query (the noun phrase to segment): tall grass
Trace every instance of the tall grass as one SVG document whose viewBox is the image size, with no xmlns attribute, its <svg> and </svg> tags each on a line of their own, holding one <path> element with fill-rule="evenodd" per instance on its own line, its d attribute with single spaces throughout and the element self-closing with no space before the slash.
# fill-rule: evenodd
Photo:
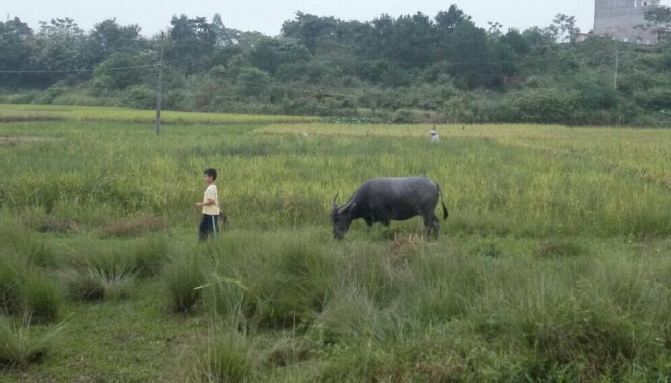
<svg viewBox="0 0 671 383">
<path fill-rule="evenodd" d="M 185 128 L 175 121 L 159 137 L 121 110 L 104 110 L 96 124 L 85 121 L 94 110 L 46 109 L 36 113 L 66 113 L 63 121 L 0 124 L 0 136 L 54 137 L 59 140 L 16 140 L 15 146 L 0 145 L 0 303 L 13 320 L 30 314 L 51 322 L 63 308 L 47 277 L 59 274 L 75 301 L 128 298 L 118 306 L 147 309 L 147 319 L 137 326 L 168 328 L 165 337 L 178 333 L 175 351 L 202 351 L 194 364 L 198 381 L 324 381 L 328 382 L 409 381 L 666 381 L 671 373 L 671 255 L 670 132 L 665 130 L 575 129 L 556 126 L 439 126 L 444 142 L 431 146 L 425 141 L 430 126 L 313 124 L 287 125 L 194 123 Z M 330 200 L 337 191 L 345 198 L 369 177 L 423 175 L 439 180 L 451 212 L 439 242 L 422 241 L 420 220 L 393 223 L 390 228 L 355 223 L 344 242 L 333 241 L 328 220 Z M 219 169 L 220 202 L 231 222 L 215 241 L 196 245 L 197 213 L 192 204 L 202 196 L 201 170 L 211 165 Z M 138 229 L 133 217 L 163 217 L 160 233 L 148 234 Z M 62 222 L 75 221 L 81 230 L 40 229 L 38 222 Z M 172 315 L 145 302 L 158 302 L 162 295 L 172 311 L 190 313 L 188 317 Z M 86 315 L 111 306 L 73 303 L 74 309 Z M 111 339 L 111 358 L 122 354 L 128 344 Z M 111 224 L 129 235 L 99 236 Z M 159 351 L 156 363 L 174 365 Z M 64 355 L 54 370 L 74 362 Z M 83 330 L 74 330 L 80 340 L 90 335 Z M 218 330 L 203 331 L 202 322 Z M 34 112 L 20 107 L 16 114 Z"/>
<path fill-rule="evenodd" d="M 7 257 L 0 260 L 0 312 L 20 317 L 27 316 L 38 322 L 47 322 L 56 321 L 59 317 L 63 295 L 59 285 L 49 277 L 44 275 L 43 272 L 18 260 Z"/>
<path fill-rule="evenodd" d="M 214 262 L 213 272 L 208 273 L 208 281 L 206 295 L 208 307 L 217 313 L 238 315 L 242 313 L 250 325 L 266 328 L 290 328 L 300 326 L 310 322 L 316 313 L 322 309 L 334 282 L 334 265 L 324 247 L 306 238 L 284 238 L 280 235 L 267 239 L 255 239 L 244 234 L 240 236 L 231 236 L 225 241 L 212 249 L 212 255 Z"/>
</svg>

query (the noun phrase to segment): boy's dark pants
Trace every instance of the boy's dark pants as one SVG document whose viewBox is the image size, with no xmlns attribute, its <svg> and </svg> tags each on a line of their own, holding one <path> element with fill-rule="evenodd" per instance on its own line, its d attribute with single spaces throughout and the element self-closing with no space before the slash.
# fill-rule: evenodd
<svg viewBox="0 0 671 383">
<path fill-rule="evenodd" d="M 216 216 L 203 214 L 199 227 L 199 237 L 200 241 L 206 241 L 210 236 L 215 237 L 219 232 L 219 225 L 218 220 L 219 216 Z"/>
</svg>

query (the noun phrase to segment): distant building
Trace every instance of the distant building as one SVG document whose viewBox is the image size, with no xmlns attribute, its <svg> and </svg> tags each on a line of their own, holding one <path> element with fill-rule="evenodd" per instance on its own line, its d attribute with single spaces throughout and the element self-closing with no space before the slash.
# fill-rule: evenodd
<svg viewBox="0 0 671 383">
<path fill-rule="evenodd" d="M 644 29 L 642 26 L 646 23 L 645 14 L 652 8 L 660 5 L 660 0 L 596 0 L 595 5 L 595 13 L 594 34 L 600 36 L 608 36 L 619 41 L 643 44 L 657 44 L 657 36 L 654 31 Z"/>
</svg>

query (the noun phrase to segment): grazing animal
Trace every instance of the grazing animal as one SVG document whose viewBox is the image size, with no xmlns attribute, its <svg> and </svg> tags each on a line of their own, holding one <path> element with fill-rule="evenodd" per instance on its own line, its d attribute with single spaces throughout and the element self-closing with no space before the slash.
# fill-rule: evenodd
<svg viewBox="0 0 671 383">
<path fill-rule="evenodd" d="M 338 194 L 333 198 L 331 218 L 333 226 L 333 231 L 335 239 L 343 239 L 353 220 L 363 219 L 370 228 L 374 223 L 379 222 L 388 227 L 392 220 L 398 221 L 407 220 L 420 215 L 423 219 L 427 236 L 432 232 L 437 239 L 440 229 L 439 221 L 434 212 L 440 197 L 444 219 L 448 218 L 449 212 L 442 198 L 442 194 L 439 184 L 425 177 L 411 177 L 409 178 L 381 178 L 369 180 L 362 184 L 346 204 L 338 206 L 336 201 Z"/>
</svg>

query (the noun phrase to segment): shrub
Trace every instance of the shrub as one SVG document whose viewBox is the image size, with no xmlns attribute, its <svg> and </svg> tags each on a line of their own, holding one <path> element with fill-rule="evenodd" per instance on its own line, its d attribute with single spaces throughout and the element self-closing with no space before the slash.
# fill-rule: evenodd
<svg viewBox="0 0 671 383">
<path fill-rule="evenodd" d="M 140 85 L 133 85 L 128 88 L 124 93 L 124 97 L 122 101 L 123 105 L 131 108 L 142 109 L 150 109 L 154 106 L 156 101 L 154 92 L 153 90 Z"/>
<path fill-rule="evenodd" d="M 197 256 L 187 256 L 178 259 L 167 269 L 165 276 L 165 280 L 172 308 L 175 312 L 187 312 L 192 310 L 201 297 L 201 290 L 197 288 L 203 284 L 204 280 L 203 273 Z"/>
</svg>

